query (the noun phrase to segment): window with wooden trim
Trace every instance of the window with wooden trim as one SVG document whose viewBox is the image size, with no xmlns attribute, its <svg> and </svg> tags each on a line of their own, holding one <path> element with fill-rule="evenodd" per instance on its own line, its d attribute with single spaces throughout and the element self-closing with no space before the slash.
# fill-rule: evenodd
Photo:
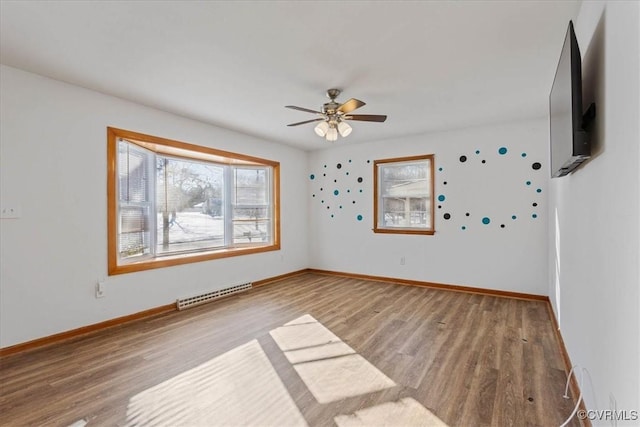
<svg viewBox="0 0 640 427">
<path fill-rule="evenodd" d="M 108 127 L 108 262 L 110 275 L 200 261 L 279 249 L 279 163 L 272 161 Z"/>
<path fill-rule="evenodd" d="M 434 234 L 434 155 L 426 155 L 378 160 L 374 161 L 374 233 L 423 234 L 430 235 Z"/>
</svg>

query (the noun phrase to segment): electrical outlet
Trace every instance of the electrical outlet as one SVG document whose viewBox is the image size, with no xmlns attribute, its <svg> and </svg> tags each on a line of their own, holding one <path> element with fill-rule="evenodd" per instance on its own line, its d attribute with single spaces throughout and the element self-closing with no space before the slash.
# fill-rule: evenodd
<svg viewBox="0 0 640 427">
<path fill-rule="evenodd" d="M 617 427 L 617 402 L 613 393 L 610 393 L 609 398 L 609 408 L 611 412 L 614 415 L 610 418 L 611 426 L 613 427 Z"/>
<path fill-rule="evenodd" d="M 400 258 L 400 265 L 405 265 L 405 263 L 406 261 L 404 256 Z"/>
<path fill-rule="evenodd" d="M 103 298 L 105 295 L 104 282 L 99 281 L 99 282 L 96 283 L 95 292 L 95 298 Z"/>
</svg>

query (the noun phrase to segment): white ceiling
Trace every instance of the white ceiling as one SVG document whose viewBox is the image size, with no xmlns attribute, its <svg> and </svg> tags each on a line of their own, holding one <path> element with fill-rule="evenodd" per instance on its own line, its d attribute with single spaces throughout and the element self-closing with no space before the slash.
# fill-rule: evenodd
<svg viewBox="0 0 640 427">
<path fill-rule="evenodd" d="M 338 144 L 351 144 L 487 123 L 545 116 L 548 96 L 568 21 L 577 15 L 580 1 L 278 1 L 129 1 L 0 1 L 0 59 L 2 63 L 219 126 L 309 150 L 325 148 L 328 143 L 314 134 L 312 124 L 288 128 L 286 124 L 314 118 L 312 114 L 286 109 L 283 105 L 295 105 L 316 110 L 326 101 L 325 90 L 334 86 L 343 90 L 338 102 L 354 97 L 368 103 L 356 113 L 389 115 L 385 123 L 352 122 L 354 132 Z"/>
</svg>

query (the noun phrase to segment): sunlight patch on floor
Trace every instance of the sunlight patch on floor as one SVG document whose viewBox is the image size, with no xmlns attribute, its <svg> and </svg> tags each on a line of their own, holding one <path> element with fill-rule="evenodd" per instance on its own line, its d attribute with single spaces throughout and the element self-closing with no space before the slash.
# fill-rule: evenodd
<svg viewBox="0 0 640 427">
<path fill-rule="evenodd" d="M 180 374 L 140 393 L 131 398 L 128 405 L 126 425 L 164 426 L 173 425 L 210 425 L 243 426 L 259 425 L 284 426 L 307 426 L 306 422 L 257 340 L 252 340 L 195 368 Z"/>
<path fill-rule="evenodd" d="M 395 383 L 324 326 L 311 316 L 307 314 L 269 332 L 271 336 L 285 355 L 309 390 L 319 403 L 328 403 L 393 387 Z"/>
<path fill-rule="evenodd" d="M 334 420 L 338 427 L 359 427 L 382 426 L 425 427 L 446 427 L 448 426 L 429 410 L 412 398 L 405 398 L 395 402 L 388 402 L 378 405 L 360 410 L 350 415 L 340 415 L 334 418 Z"/>
</svg>

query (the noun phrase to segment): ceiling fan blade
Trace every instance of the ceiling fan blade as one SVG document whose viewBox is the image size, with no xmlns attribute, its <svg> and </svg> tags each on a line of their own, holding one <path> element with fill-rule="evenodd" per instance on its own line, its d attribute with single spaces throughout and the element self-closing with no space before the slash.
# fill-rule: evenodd
<svg viewBox="0 0 640 427">
<path fill-rule="evenodd" d="M 313 122 L 321 121 L 325 119 L 323 118 L 316 118 L 318 119 L 313 119 L 305 121 L 289 124 L 286 126 L 296 126 Z"/>
<path fill-rule="evenodd" d="M 346 114 L 352 111 L 365 105 L 366 104 L 362 101 L 358 100 L 354 98 L 352 98 L 347 101 L 337 108 L 337 111 L 339 111 L 345 114 Z"/>
<path fill-rule="evenodd" d="M 387 115 L 348 115 L 343 118 L 347 120 L 364 121 L 379 122 L 383 122 L 387 119 Z"/>
<path fill-rule="evenodd" d="M 317 111 L 301 107 L 289 105 L 284 107 L 287 108 L 288 108 L 301 111 L 306 112 L 317 114 L 322 114 L 322 112 Z"/>
</svg>

